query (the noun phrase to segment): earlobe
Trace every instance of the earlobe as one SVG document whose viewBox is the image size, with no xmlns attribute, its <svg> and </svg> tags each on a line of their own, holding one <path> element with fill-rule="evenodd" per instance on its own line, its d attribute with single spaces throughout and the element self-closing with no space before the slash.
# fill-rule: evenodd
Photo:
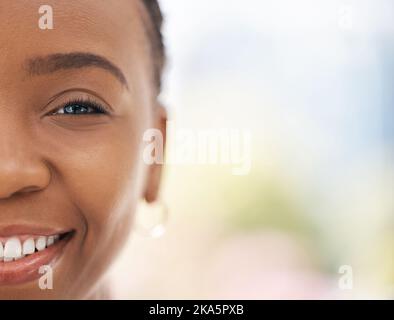
<svg viewBox="0 0 394 320">
<path fill-rule="evenodd" d="M 147 177 L 147 182 L 144 197 L 147 203 L 151 203 L 157 200 L 159 194 L 162 171 L 164 163 L 154 163 L 149 165 Z M 154 128 L 159 130 L 161 132 L 163 145 L 161 149 L 165 154 L 166 138 L 167 114 L 166 110 L 161 104 L 157 104 L 154 115 L 155 119 L 154 124 Z M 162 158 L 165 159 L 164 155 Z"/>
</svg>

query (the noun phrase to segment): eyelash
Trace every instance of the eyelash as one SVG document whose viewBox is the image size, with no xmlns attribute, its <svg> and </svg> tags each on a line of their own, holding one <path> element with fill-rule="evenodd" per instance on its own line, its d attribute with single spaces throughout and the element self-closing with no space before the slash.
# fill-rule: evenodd
<svg viewBox="0 0 394 320">
<path fill-rule="evenodd" d="M 73 99 L 59 107 L 53 112 L 52 111 L 51 115 L 72 116 L 95 115 L 108 114 L 108 112 L 106 108 L 100 104 L 92 100 L 88 99 Z M 79 113 L 56 113 L 60 110 L 72 105 L 77 105 L 86 108 L 90 109 L 88 108 L 94 109 L 93 112 Z"/>
</svg>

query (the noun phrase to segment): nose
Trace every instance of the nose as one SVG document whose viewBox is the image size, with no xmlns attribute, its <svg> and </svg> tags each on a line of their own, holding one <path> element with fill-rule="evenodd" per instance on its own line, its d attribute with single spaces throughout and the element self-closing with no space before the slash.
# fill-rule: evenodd
<svg viewBox="0 0 394 320">
<path fill-rule="evenodd" d="M 48 185 L 49 177 L 47 171 L 39 165 L 31 163 L 32 164 L 13 163 L 15 164 L 4 164 L 4 159 L 0 159 L 0 200 L 12 197 L 13 195 L 18 194 L 27 193 L 37 191 L 44 189 Z"/>
<path fill-rule="evenodd" d="M 27 145 L 32 143 L 25 144 L 23 147 L 14 143 L 11 147 L 9 141 L 5 143 L 3 135 L 3 139 L 0 139 L 0 200 L 9 198 L 17 194 L 24 194 L 45 189 L 49 183 L 50 179 L 50 171 L 45 162 L 36 157 Z"/>
</svg>

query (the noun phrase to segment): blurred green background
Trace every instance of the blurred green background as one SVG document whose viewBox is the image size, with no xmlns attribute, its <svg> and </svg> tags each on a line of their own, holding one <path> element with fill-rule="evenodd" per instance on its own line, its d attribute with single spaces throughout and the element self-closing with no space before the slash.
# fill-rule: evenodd
<svg viewBox="0 0 394 320">
<path fill-rule="evenodd" d="M 394 4 L 390 1 L 328 1 L 252 0 L 242 3 L 234 1 L 163 0 L 161 4 L 166 20 L 164 32 L 169 58 L 162 100 L 168 107 L 174 131 L 169 134 L 168 153 L 178 148 L 177 130 L 199 130 L 227 128 L 245 130 L 251 133 L 251 168 L 247 175 L 233 175 L 233 164 L 167 164 L 163 182 L 162 197 L 169 209 L 169 219 L 164 236 L 154 239 L 135 233 L 113 269 L 115 292 L 119 298 L 187 299 L 191 298 L 240 299 L 310 298 L 314 299 L 393 298 L 394 292 L 394 165 L 394 127 L 393 123 L 394 47 Z M 341 266 L 351 266 L 352 286 L 347 288 L 341 287 Z"/>
</svg>

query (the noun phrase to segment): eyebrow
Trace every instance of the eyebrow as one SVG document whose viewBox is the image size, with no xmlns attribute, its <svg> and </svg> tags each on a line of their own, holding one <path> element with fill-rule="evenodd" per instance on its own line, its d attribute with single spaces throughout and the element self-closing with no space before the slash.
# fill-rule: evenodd
<svg viewBox="0 0 394 320">
<path fill-rule="evenodd" d="M 106 58 L 102 56 L 87 52 L 72 52 L 70 53 L 59 53 L 36 57 L 27 60 L 25 65 L 28 73 L 32 76 L 48 74 L 53 73 L 60 70 L 77 69 L 89 67 L 94 67 L 103 69 L 109 72 L 113 75 L 128 89 L 127 81 L 121 69 L 111 62 Z"/>
</svg>

